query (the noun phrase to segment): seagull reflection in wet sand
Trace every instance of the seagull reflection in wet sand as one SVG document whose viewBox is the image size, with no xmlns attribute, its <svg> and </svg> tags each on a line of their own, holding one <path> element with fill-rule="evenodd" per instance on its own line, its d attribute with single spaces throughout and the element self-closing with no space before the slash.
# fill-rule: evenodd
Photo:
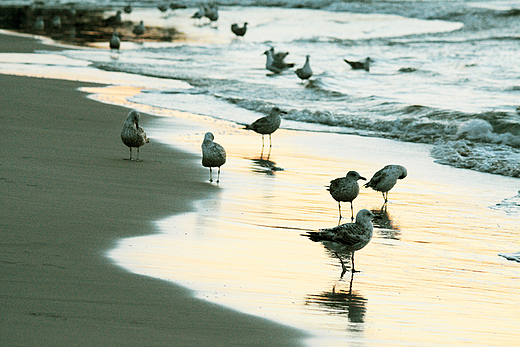
<svg viewBox="0 0 520 347">
<path fill-rule="evenodd" d="M 360 294 L 352 290 L 353 274 L 351 277 L 349 291 L 336 291 L 335 287 L 329 292 L 325 292 L 314 295 L 308 295 L 306 299 L 306 304 L 313 305 L 311 304 L 316 304 L 324 308 L 328 313 L 342 315 L 347 314 L 350 323 L 365 323 L 366 306 L 368 300 Z"/>
<path fill-rule="evenodd" d="M 258 158 L 260 159 L 252 159 L 253 164 L 254 162 L 254 167 L 253 172 L 260 173 L 264 173 L 271 176 L 275 174 L 275 172 L 280 171 L 284 171 L 284 169 L 275 165 L 277 164 L 273 161 L 266 159 Z"/>
<path fill-rule="evenodd" d="M 351 255 L 351 269 L 352 273 L 356 273 L 354 261 L 354 252 L 363 248 L 371 241 L 373 234 L 373 229 L 372 220 L 375 216 L 371 211 L 364 209 L 357 213 L 355 223 L 346 223 L 333 228 L 323 229 L 317 232 L 313 231 L 300 235 L 308 237 L 311 241 L 320 242 L 330 251 L 338 257 L 342 266 L 342 271 L 340 280 L 346 272 L 347 268 L 340 254 L 346 254 Z"/>
</svg>

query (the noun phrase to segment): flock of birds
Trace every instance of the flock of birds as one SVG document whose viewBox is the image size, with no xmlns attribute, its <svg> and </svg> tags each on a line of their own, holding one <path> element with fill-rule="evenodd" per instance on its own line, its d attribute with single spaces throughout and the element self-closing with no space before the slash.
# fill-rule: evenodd
<svg viewBox="0 0 520 347">
<path fill-rule="evenodd" d="M 281 74 L 286 70 L 295 66 L 295 64 L 285 62 L 285 58 L 290 53 L 286 52 L 275 52 L 273 47 L 263 53 L 266 57 L 266 69 L 276 74 Z M 197 11 L 191 18 L 197 20 L 208 19 L 210 24 L 216 23 L 219 17 L 218 10 L 218 5 L 213 3 L 201 5 Z M 310 79 L 314 75 L 310 63 L 310 55 L 306 55 L 305 63 L 302 67 L 295 70 L 295 74 L 303 81 Z M 370 71 L 370 62 L 373 61 L 369 56 L 365 59 L 360 61 L 353 61 L 345 59 L 343 60 L 350 65 L 352 69 Z M 231 31 L 238 37 L 242 37 L 246 34 L 248 22 L 244 22 L 242 26 L 236 23 L 231 24 Z M 118 33 L 115 30 L 109 42 L 110 50 L 118 51 L 120 48 L 121 41 Z M 144 34 L 146 29 L 142 20 L 138 25 L 134 26 L 132 31 L 136 38 Z M 121 22 L 121 15 L 122 11 L 118 11 L 115 16 L 108 18 L 107 21 L 112 22 Z M 159 10 L 163 12 L 167 10 L 167 4 L 158 5 Z M 127 8 L 125 12 L 129 13 Z"/>
<path fill-rule="evenodd" d="M 351 268 L 352 274 L 356 272 L 354 264 L 354 252 L 359 250 L 366 246 L 372 238 L 373 232 L 372 219 L 376 216 L 370 211 L 364 208 L 358 212 L 354 222 L 354 211 L 353 202 L 359 194 L 360 189 L 358 181 L 367 179 L 355 171 L 350 171 L 343 177 L 333 179 L 327 188 L 333 199 L 338 202 L 339 217 L 338 226 L 318 231 L 311 231 L 301 235 L 313 241 L 320 242 L 337 256 L 341 263 L 342 269 L 341 278 L 346 273 L 347 267 L 339 254 L 351 253 Z M 374 174 L 364 187 L 381 192 L 386 206 L 388 199 L 388 193 L 395 185 L 399 179 L 404 179 L 407 175 L 407 169 L 400 165 L 387 165 Z M 137 148 L 137 157 L 134 161 L 139 161 L 139 148 L 149 141 L 143 128 L 139 126 L 140 116 L 139 111 L 131 110 L 122 126 L 121 137 L 123 143 L 130 148 L 130 160 L 134 160 L 132 156 L 132 148 Z M 211 132 L 207 132 L 202 143 L 202 165 L 210 170 L 210 182 L 213 182 L 212 168 L 218 168 L 218 174 L 216 182 L 219 183 L 221 167 L 226 163 L 226 152 L 223 146 L 214 141 L 214 136 Z M 273 107 L 268 115 L 260 118 L 243 128 L 262 135 L 262 153 L 264 145 L 264 136 L 269 135 L 270 147 L 272 147 L 271 135 L 281 126 L 281 114 L 286 113 L 277 107 Z M 342 219 L 341 208 L 341 202 L 349 202 L 351 206 L 351 223 L 340 224 Z"/>
</svg>

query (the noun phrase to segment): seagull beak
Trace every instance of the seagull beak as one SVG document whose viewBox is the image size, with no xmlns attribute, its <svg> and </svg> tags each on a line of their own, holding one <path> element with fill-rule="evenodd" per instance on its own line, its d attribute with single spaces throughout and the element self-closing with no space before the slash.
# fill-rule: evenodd
<svg viewBox="0 0 520 347">
<path fill-rule="evenodd" d="M 360 175 L 359 179 L 367 181 L 365 180 L 368 180 L 364 177 L 361 177 Z"/>
</svg>

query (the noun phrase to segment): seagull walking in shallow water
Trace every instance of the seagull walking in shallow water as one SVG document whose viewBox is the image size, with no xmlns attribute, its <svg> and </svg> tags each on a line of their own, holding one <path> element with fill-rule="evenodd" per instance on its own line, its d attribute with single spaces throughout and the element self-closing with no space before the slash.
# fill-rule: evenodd
<svg viewBox="0 0 520 347">
<path fill-rule="evenodd" d="M 129 160 L 133 160 L 132 157 L 132 147 L 137 148 L 137 156 L 136 161 L 139 161 L 139 148 L 149 141 L 143 128 L 139 126 L 140 119 L 140 115 L 138 111 L 132 110 L 128 115 L 123 125 L 121 133 L 121 138 L 124 144 L 129 147 L 130 151 L 130 156 Z"/>
<path fill-rule="evenodd" d="M 359 185 L 357 181 L 361 179 L 366 181 L 366 178 L 361 176 L 358 172 L 354 171 L 349 171 L 345 177 L 337 178 L 331 181 L 329 186 L 327 190 L 328 190 L 333 198 L 338 202 L 339 216 L 339 222 L 342 218 L 341 211 L 341 202 L 350 202 L 351 208 L 351 220 L 354 221 L 353 206 L 353 200 L 358 196 L 359 192 Z"/>
<path fill-rule="evenodd" d="M 273 64 L 276 68 L 283 69 L 294 67 L 295 63 L 286 63 L 284 59 L 289 55 L 289 52 L 275 52 L 274 47 L 271 47 L 269 51 L 271 52 L 271 55 L 273 59 Z"/>
<path fill-rule="evenodd" d="M 267 50 L 262 54 L 266 55 L 266 69 L 277 74 L 281 73 L 285 70 L 290 68 L 294 66 L 294 64 L 292 63 L 286 63 L 282 60 L 285 58 L 277 58 L 275 59 L 274 53 L 274 49 L 271 48 L 270 50 Z M 287 52 L 286 55 L 288 54 Z"/>
<path fill-rule="evenodd" d="M 373 234 L 372 218 L 374 218 L 374 214 L 365 208 L 357 213 L 355 223 L 346 223 L 330 229 L 325 229 L 315 232 L 310 232 L 301 235 L 308 237 L 311 241 L 320 242 L 337 256 L 341 263 L 342 267 L 341 278 L 347 270 L 346 266 L 338 253 L 351 252 L 352 273 L 356 272 L 354 264 L 354 252 L 363 248 L 371 241 Z"/>
<path fill-rule="evenodd" d="M 309 79 L 313 74 L 312 70 L 310 66 L 310 60 L 309 62 L 310 57 L 308 54 L 306 57 L 306 61 L 303 67 L 296 70 L 295 72 L 296 74 L 302 81 L 306 79 Z"/>
<path fill-rule="evenodd" d="M 385 205 L 388 200 L 388 193 L 395 185 L 398 179 L 403 179 L 407 176 L 407 172 L 406 168 L 400 165 L 388 165 L 375 173 L 368 183 L 365 184 L 364 187 L 371 188 L 382 193 L 384 200 Z"/>
<path fill-rule="evenodd" d="M 369 71 L 370 67 L 370 62 L 373 61 L 370 57 L 368 57 L 364 60 L 360 61 L 350 61 L 346 59 L 344 59 L 345 62 L 349 64 L 352 68 L 353 69 L 364 69 L 365 71 Z"/>
<path fill-rule="evenodd" d="M 218 167 L 218 176 L 216 182 L 219 183 L 220 171 L 220 167 L 225 164 L 226 160 L 226 152 L 224 148 L 219 144 L 213 141 L 214 140 L 214 136 L 210 131 L 205 134 L 204 140 L 202 144 L 202 165 L 205 167 L 209 167 L 210 171 L 210 182 L 213 182 L 212 175 L 212 167 Z"/>
<path fill-rule="evenodd" d="M 245 129 L 254 131 L 262 135 L 262 154 L 264 147 L 264 135 L 269 135 L 270 144 L 270 148 L 272 147 L 271 134 L 275 132 L 279 127 L 281 123 L 281 119 L 280 114 L 288 112 L 283 111 L 277 107 L 273 107 L 271 110 L 269 115 L 258 119 L 251 124 L 250 125 L 246 125 Z"/>
<path fill-rule="evenodd" d="M 242 27 L 239 27 L 238 24 L 235 23 L 231 25 L 231 31 L 237 36 L 244 36 L 247 30 L 247 22 L 245 22 Z"/>
</svg>

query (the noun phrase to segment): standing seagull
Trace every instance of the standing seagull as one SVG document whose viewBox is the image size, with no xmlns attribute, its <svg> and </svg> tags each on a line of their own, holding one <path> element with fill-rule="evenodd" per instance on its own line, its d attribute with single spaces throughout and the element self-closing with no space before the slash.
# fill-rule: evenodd
<svg viewBox="0 0 520 347">
<path fill-rule="evenodd" d="M 339 214 L 339 220 L 338 225 L 342 218 L 341 211 L 341 202 L 350 202 L 351 206 L 351 220 L 354 221 L 353 208 L 353 200 L 358 196 L 359 192 L 359 185 L 357 181 L 361 179 L 366 181 L 366 178 L 361 176 L 358 172 L 354 171 L 349 171 L 345 177 L 336 178 L 330 182 L 330 185 L 327 190 L 328 190 L 333 198 L 338 202 Z"/>
<path fill-rule="evenodd" d="M 365 184 L 364 187 L 373 189 L 382 193 L 384 200 L 385 205 L 388 200 L 388 191 L 392 189 L 396 183 L 398 179 L 403 179 L 407 176 L 407 172 L 406 168 L 400 165 L 388 165 L 375 173 L 368 183 Z"/>
<path fill-rule="evenodd" d="M 190 17 L 193 18 L 195 23 L 196 26 L 197 24 L 204 16 L 205 11 L 203 7 L 199 7 L 199 10 Z"/>
<path fill-rule="evenodd" d="M 312 70 L 310 66 L 310 60 L 309 62 L 310 57 L 308 54 L 306 57 L 306 61 L 303 67 L 296 70 L 295 72 L 296 74 L 302 81 L 306 79 L 309 79 L 313 74 Z"/>
<path fill-rule="evenodd" d="M 370 67 L 370 61 L 374 61 L 369 57 L 368 56 L 365 60 L 359 61 L 350 61 L 346 59 L 344 59 L 345 62 L 349 64 L 352 68 L 353 69 L 364 69 L 365 71 L 369 71 Z"/>
<path fill-rule="evenodd" d="M 255 121 L 250 125 L 246 125 L 245 129 L 254 131 L 262 135 L 262 153 L 263 155 L 264 143 L 264 135 L 269 135 L 270 145 L 270 150 L 272 146 L 271 134 L 276 131 L 279 127 L 281 123 L 281 119 L 280 114 L 286 114 L 287 112 L 281 110 L 277 107 L 273 107 L 271 110 L 269 115 L 260 118 Z"/>
<path fill-rule="evenodd" d="M 374 215 L 371 211 L 364 209 L 357 213 L 355 223 L 346 223 L 330 229 L 325 229 L 315 232 L 310 232 L 301 235 L 308 237 L 311 241 L 320 242 L 327 248 L 336 254 L 342 265 L 342 278 L 347 269 L 343 261 L 338 253 L 351 252 L 352 273 L 356 272 L 354 264 L 354 252 L 359 250 L 366 246 L 370 241 L 373 235 L 373 230 L 372 219 Z"/>
<path fill-rule="evenodd" d="M 133 32 L 136 36 L 137 37 L 144 34 L 145 32 L 145 27 L 143 21 L 141 20 L 139 24 L 135 26 L 134 25 Z"/>
<path fill-rule="evenodd" d="M 226 160 L 226 153 L 224 148 L 220 144 L 213 142 L 214 136 L 210 131 L 205 134 L 204 140 L 202 144 L 202 155 L 203 153 L 202 162 L 203 167 L 209 167 L 210 171 L 210 182 L 212 182 L 212 167 L 218 167 L 218 177 L 216 182 L 219 183 L 220 171 L 220 167 L 225 164 Z"/>
<path fill-rule="evenodd" d="M 246 21 L 242 27 L 237 26 L 239 25 L 235 23 L 231 25 L 231 31 L 237 36 L 244 36 L 247 30 L 247 23 Z"/>
<path fill-rule="evenodd" d="M 124 144 L 129 147 L 130 151 L 130 156 L 129 160 L 133 160 L 132 157 L 132 147 L 137 147 L 137 156 L 136 161 L 139 161 L 139 147 L 149 142 L 144 129 L 139 126 L 140 119 L 140 115 L 138 111 L 132 110 L 128 115 L 123 125 L 123 128 L 121 132 L 121 138 Z"/>
<path fill-rule="evenodd" d="M 119 51 L 120 47 L 120 39 L 117 32 L 114 32 L 109 42 L 110 49 L 117 51 Z"/>
<path fill-rule="evenodd" d="M 33 23 L 33 27 L 34 31 L 39 32 L 39 31 L 43 31 L 45 27 L 45 24 L 43 16 L 38 16 L 36 19 L 35 23 Z"/>
</svg>

